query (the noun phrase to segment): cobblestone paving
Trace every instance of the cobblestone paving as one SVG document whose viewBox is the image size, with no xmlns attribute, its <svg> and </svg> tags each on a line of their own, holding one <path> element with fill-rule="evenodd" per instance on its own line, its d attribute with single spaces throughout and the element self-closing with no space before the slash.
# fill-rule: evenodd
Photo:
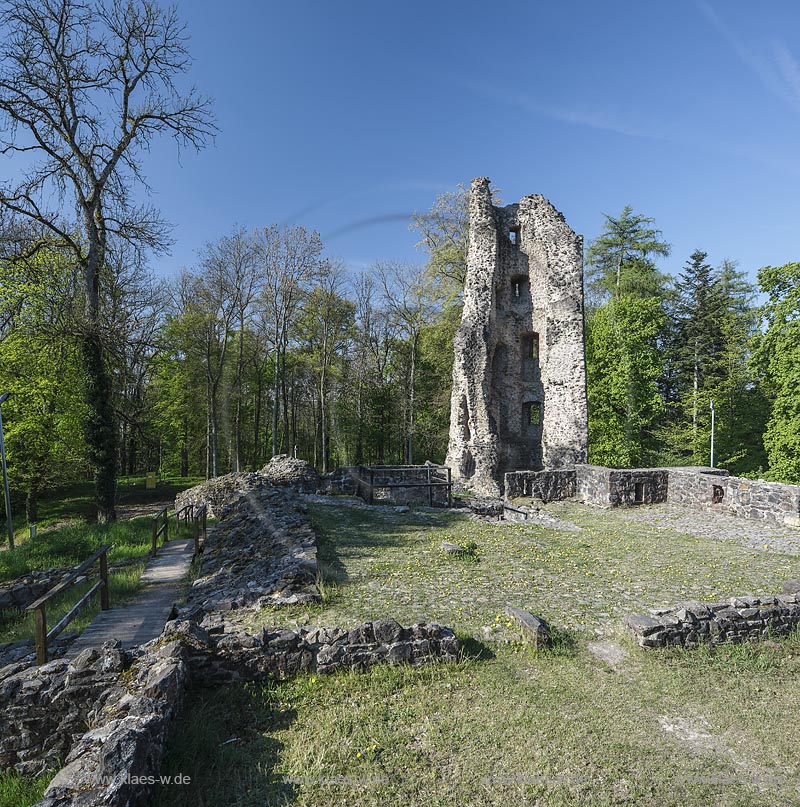
<svg viewBox="0 0 800 807">
<path fill-rule="evenodd" d="M 548 509 L 555 516 L 583 528 L 579 531 L 528 524 L 476 522 L 453 511 L 397 511 L 390 507 L 372 507 L 330 499 L 310 501 L 312 520 L 320 536 L 320 558 L 325 577 L 326 599 L 319 607 L 261 613 L 262 623 L 283 624 L 292 619 L 313 624 L 349 626 L 363 620 L 391 616 L 403 623 L 434 620 L 481 639 L 515 638 L 516 630 L 504 613 L 508 603 L 544 616 L 554 627 L 602 633 L 614 632 L 623 614 L 693 600 L 711 600 L 745 594 L 777 593 L 785 580 L 800 577 L 800 557 L 783 551 L 792 547 L 789 531 L 736 524 L 703 514 L 683 516 L 658 506 L 606 511 L 565 502 Z M 478 561 L 448 555 L 441 548 L 442 541 L 476 545 Z"/>
</svg>

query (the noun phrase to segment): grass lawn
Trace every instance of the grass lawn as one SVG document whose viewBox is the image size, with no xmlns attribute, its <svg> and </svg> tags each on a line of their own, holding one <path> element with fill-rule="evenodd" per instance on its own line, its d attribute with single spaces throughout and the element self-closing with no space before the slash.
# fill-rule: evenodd
<svg viewBox="0 0 800 807">
<path fill-rule="evenodd" d="M 139 578 L 151 551 L 152 520 L 148 515 L 104 525 L 86 523 L 84 511 L 90 509 L 91 485 L 87 483 L 60 490 L 41 504 L 41 512 L 50 514 L 40 522 L 40 529 L 34 538 L 27 537 L 27 532 L 19 534 L 16 549 L 0 552 L 0 585 L 35 570 L 79 565 L 105 543 L 112 545 L 108 555 L 109 563 L 120 567 L 111 570 L 109 583 L 112 608 L 123 604 L 136 594 L 140 587 Z M 195 479 L 162 480 L 155 490 L 147 490 L 144 478 L 120 480 L 120 504 L 142 504 L 174 498 L 175 494 L 195 483 Z M 12 616 L 6 612 L 0 620 L 0 643 L 34 637 L 33 615 Z M 52 626 L 77 602 L 94 581 L 88 581 L 69 590 L 48 607 L 48 624 Z M 99 610 L 99 595 L 96 595 L 67 629 L 71 632 L 80 632 Z M 191 538 L 191 529 L 182 522 L 179 535 L 184 538 Z M 170 524 L 170 537 L 175 538 L 175 525 L 173 520 Z"/>
<path fill-rule="evenodd" d="M 39 533 L 64 526 L 69 523 L 85 523 L 91 519 L 93 512 L 93 482 L 87 481 L 70 484 L 43 495 L 39 502 L 37 526 Z M 119 477 L 116 503 L 121 506 L 144 504 L 170 499 L 174 500 L 176 494 L 205 480 L 200 478 L 166 477 L 159 479 L 155 489 L 147 489 L 145 477 Z M 18 507 L 12 506 L 15 537 L 15 544 L 19 546 L 27 540 L 29 531 L 24 515 L 24 506 L 20 503 Z M 0 528 L 0 548 L 7 546 L 5 527 L 5 520 Z"/>
<path fill-rule="evenodd" d="M 687 600 L 779 591 L 784 579 L 800 576 L 800 557 L 684 534 L 627 520 L 622 515 L 571 504 L 556 511 L 582 530 L 476 523 L 458 515 L 352 509 L 321 504 L 312 508 L 324 574 L 324 602 L 314 607 L 266 610 L 248 626 L 301 623 L 349 626 L 361 620 L 392 616 L 404 623 L 432 619 L 452 626 L 466 642 L 461 662 L 424 669 L 378 668 L 365 675 L 348 673 L 193 692 L 172 741 L 164 774 L 191 776 L 192 784 L 160 787 L 158 805 L 365 805 L 675 805 L 800 805 L 796 715 L 800 714 L 800 634 L 782 642 L 689 651 L 643 651 L 619 629 L 623 613 Z M 507 602 L 543 615 L 557 631 L 554 650 L 534 654 L 504 615 Z M 445 555 L 439 547 L 442 540 L 477 544 L 477 561 Z"/>
</svg>

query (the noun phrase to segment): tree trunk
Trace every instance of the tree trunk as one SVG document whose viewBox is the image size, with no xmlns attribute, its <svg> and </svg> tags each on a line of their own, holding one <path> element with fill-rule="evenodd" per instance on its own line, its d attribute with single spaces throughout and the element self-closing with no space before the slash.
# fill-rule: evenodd
<svg viewBox="0 0 800 807">
<path fill-rule="evenodd" d="M 242 399 L 243 381 L 242 377 L 243 373 L 243 330 L 244 326 L 243 317 L 240 316 L 239 327 L 239 346 L 237 360 L 237 379 L 236 383 L 237 391 L 237 399 L 235 415 L 234 432 L 234 471 L 241 471 L 241 421 Z"/>
<path fill-rule="evenodd" d="M 279 402 L 280 390 L 280 351 L 276 348 L 273 394 L 272 425 L 271 446 L 272 457 L 278 453 L 277 433 L 278 435 Z"/>
<path fill-rule="evenodd" d="M 91 326 L 83 336 L 81 349 L 87 407 L 87 416 L 85 430 L 88 459 L 94 475 L 94 491 L 98 522 L 104 523 L 116 521 L 115 501 L 117 478 L 117 433 L 115 412 L 112 403 L 112 390 L 111 379 L 105 365 L 100 334 Z"/>
<path fill-rule="evenodd" d="M 415 421 L 415 388 L 416 366 L 416 358 L 418 339 L 418 333 L 415 332 L 412 338 L 409 402 L 409 423 L 408 440 L 407 463 L 413 466 L 413 448 Z"/>
<path fill-rule="evenodd" d="M 120 459 L 119 466 L 120 470 L 123 474 L 127 472 L 128 461 L 127 440 L 128 428 L 127 424 L 124 420 L 121 427 L 120 444 Z"/>
<path fill-rule="evenodd" d="M 218 422 L 217 399 L 217 390 L 213 386 L 211 390 L 210 407 L 210 464 L 211 478 L 217 477 L 218 473 Z"/>
<path fill-rule="evenodd" d="M 253 471 L 258 470 L 260 459 L 260 432 L 261 420 L 262 398 L 262 379 L 259 371 L 257 381 L 254 417 L 253 457 L 252 468 Z"/>
<path fill-rule="evenodd" d="M 188 431 L 188 417 L 183 417 L 183 424 L 182 439 L 180 453 L 180 473 L 183 478 L 188 477 L 189 473 Z"/>
<path fill-rule="evenodd" d="M 38 484 L 32 482 L 28 489 L 26 497 L 26 518 L 28 526 L 37 523 L 38 518 Z"/>
</svg>

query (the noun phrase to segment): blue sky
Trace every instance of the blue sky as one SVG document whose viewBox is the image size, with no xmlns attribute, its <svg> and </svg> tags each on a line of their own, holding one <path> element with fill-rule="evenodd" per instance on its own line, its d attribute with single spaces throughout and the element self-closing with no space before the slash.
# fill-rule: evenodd
<svg viewBox="0 0 800 807">
<path fill-rule="evenodd" d="M 379 259 L 423 260 L 404 217 L 429 208 L 435 195 L 479 175 L 489 175 L 508 204 L 531 192 L 545 194 L 587 242 L 601 231 L 603 212 L 617 215 L 625 204 L 655 219 L 674 251 L 660 266 L 675 274 L 695 247 L 705 249 L 714 265 L 729 257 L 753 275 L 759 266 L 800 260 L 798 233 L 800 162 L 800 3 L 790 0 L 761 3 L 725 0 L 646 3 L 627 0 L 536 2 L 370 2 L 178 0 L 178 8 L 189 29 L 195 86 L 214 97 L 220 131 L 214 144 L 200 154 L 182 153 L 178 162 L 174 143 L 161 141 L 146 161 L 155 203 L 175 226 L 173 255 L 155 260 L 157 272 L 168 275 L 193 262 L 202 243 L 228 233 L 236 224 L 252 227 L 290 220 L 320 231 L 330 253 L 357 270 Z"/>
</svg>

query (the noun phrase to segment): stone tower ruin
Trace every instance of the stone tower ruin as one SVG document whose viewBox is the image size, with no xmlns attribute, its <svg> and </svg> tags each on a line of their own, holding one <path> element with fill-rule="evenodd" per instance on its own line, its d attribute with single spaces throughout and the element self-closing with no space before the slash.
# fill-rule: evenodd
<svg viewBox="0 0 800 807">
<path fill-rule="evenodd" d="M 449 444 L 447 462 L 455 478 L 479 493 L 500 495 L 505 472 L 556 468 L 587 461 L 588 437 L 584 334 L 582 237 L 575 234 L 552 204 L 541 195 L 529 195 L 516 204 L 496 208 L 492 203 L 489 179 L 482 177 L 472 180 L 469 203 L 469 247 L 462 320 L 456 335 Z"/>
</svg>

